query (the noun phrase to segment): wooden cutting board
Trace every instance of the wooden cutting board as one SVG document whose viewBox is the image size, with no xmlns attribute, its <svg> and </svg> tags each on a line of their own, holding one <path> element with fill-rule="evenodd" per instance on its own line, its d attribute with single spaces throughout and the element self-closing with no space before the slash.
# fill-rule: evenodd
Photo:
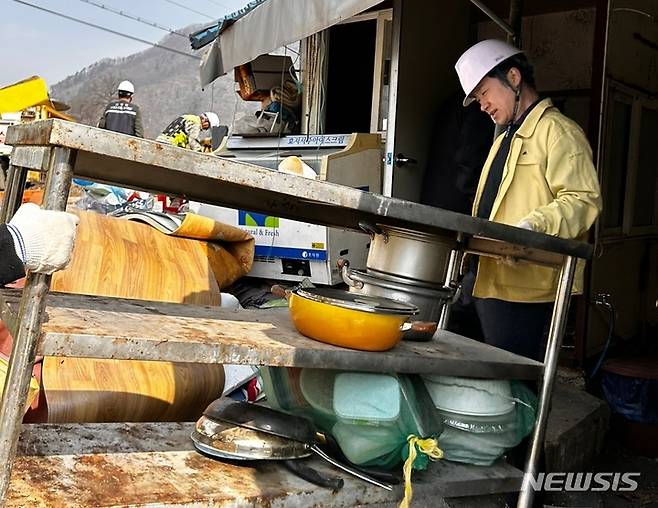
<svg viewBox="0 0 658 508">
<path fill-rule="evenodd" d="M 72 260 L 66 270 L 54 274 L 51 287 L 53 291 L 201 305 L 220 305 L 220 292 L 209 262 L 207 242 L 165 235 L 147 225 L 88 212 L 77 212 L 81 219 Z M 73 358 L 45 357 L 43 365 L 43 383 L 48 409 L 47 422 L 175 421 L 196 420 L 210 402 L 221 396 L 224 383 L 224 371 L 222 365 Z"/>
</svg>

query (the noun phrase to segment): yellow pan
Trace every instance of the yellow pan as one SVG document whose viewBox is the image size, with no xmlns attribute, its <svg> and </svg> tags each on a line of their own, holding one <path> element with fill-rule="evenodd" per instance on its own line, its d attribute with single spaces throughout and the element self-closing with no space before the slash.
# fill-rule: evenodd
<svg viewBox="0 0 658 508">
<path fill-rule="evenodd" d="M 408 329 L 431 331 L 436 329 L 436 324 L 420 322 L 407 323 L 408 319 L 418 312 L 418 308 L 412 305 L 383 298 L 369 297 L 331 288 L 310 288 L 297 290 L 293 292 L 287 291 L 289 310 L 293 323 L 299 332 L 312 339 L 342 347 L 370 351 L 385 351 L 395 346 L 402 339 L 402 332 Z"/>
</svg>

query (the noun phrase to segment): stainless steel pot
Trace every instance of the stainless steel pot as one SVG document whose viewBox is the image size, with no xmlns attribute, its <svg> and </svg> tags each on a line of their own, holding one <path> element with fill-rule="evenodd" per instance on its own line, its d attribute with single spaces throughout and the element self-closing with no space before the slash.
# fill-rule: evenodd
<svg viewBox="0 0 658 508">
<path fill-rule="evenodd" d="M 372 237 L 367 260 L 367 271 L 373 275 L 382 274 L 390 275 L 430 284 L 444 285 L 450 253 L 456 246 L 456 240 L 452 238 L 418 232 L 400 228 L 377 224 L 373 225 L 366 222 L 360 222 L 359 226 Z"/>
<path fill-rule="evenodd" d="M 376 297 L 382 297 L 399 301 L 414 305 L 418 308 L 420 312 L 413 318 L 418 320 L 437 323 L 440 317 L 443 306 L 452 300 L 455 294 L 455 290 L 451 288 L 435 285 L 418 284 L 414 285 L 402 282 L 397 278 L 384 278 L 375 276 L 371 273 L 366 273 L 350 269 L 348 260 L 338 260 L 343 280 L 349 287 L 350 292 Z M 403 332 L 402 340 L 431 340 L 433 333 L 426 333 L 413 330 Z"/>
</svg>

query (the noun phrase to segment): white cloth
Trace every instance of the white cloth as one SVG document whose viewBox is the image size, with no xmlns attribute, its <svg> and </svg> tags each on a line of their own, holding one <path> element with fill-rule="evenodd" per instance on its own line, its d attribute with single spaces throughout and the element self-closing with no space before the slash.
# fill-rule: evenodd
<svg viewBox="0 0 658 508">
<path fill-rule="evenodd" d="M 220 305 L 222 308 L 235 309 L 241 309 L 243 308 L 239 302 L 239 301 L 234 295 L 227 293 L 220 293 L 220 301 Z"/>
<path fill-rule="evenodd" d="M 524 220 L 520 222 L 519 222 L 516 227 L 523 229 L 534 231 L 532 224 L 525 220 Z"/>
<path fill-rule="evenodd" d="M 8 224 L 13 235 L 18 256 L 22 259 L 27 270 L 40 273 L 50 274 L 65 267 L 69 263 L 75 239 L 76 229 L 79 219 L 76 215 L 64 212 L 42 210 L 36 205 L 32 203 L 27 203 L 22 205 Z M 20 238 L 15 237 L 16 232 Z"/>
</svg>

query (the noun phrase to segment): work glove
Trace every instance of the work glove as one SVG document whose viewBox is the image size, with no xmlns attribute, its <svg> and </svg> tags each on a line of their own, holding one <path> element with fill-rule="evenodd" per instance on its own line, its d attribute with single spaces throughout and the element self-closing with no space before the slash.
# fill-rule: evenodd
<svg viewBox="0 0 658 508">
<path fill-rule="evenodd" d="M 17 255 L 24 263 L 26 270 L 39 273 L 50 274 L 65 267 L 69 263 L 75 239 L 76 229 L 79 219 L 76 215 L 64 212 L 43 210 L 33 203 L 26 203 L 20 207 L 7 226 L 13 238 Z"/>
</svg>

